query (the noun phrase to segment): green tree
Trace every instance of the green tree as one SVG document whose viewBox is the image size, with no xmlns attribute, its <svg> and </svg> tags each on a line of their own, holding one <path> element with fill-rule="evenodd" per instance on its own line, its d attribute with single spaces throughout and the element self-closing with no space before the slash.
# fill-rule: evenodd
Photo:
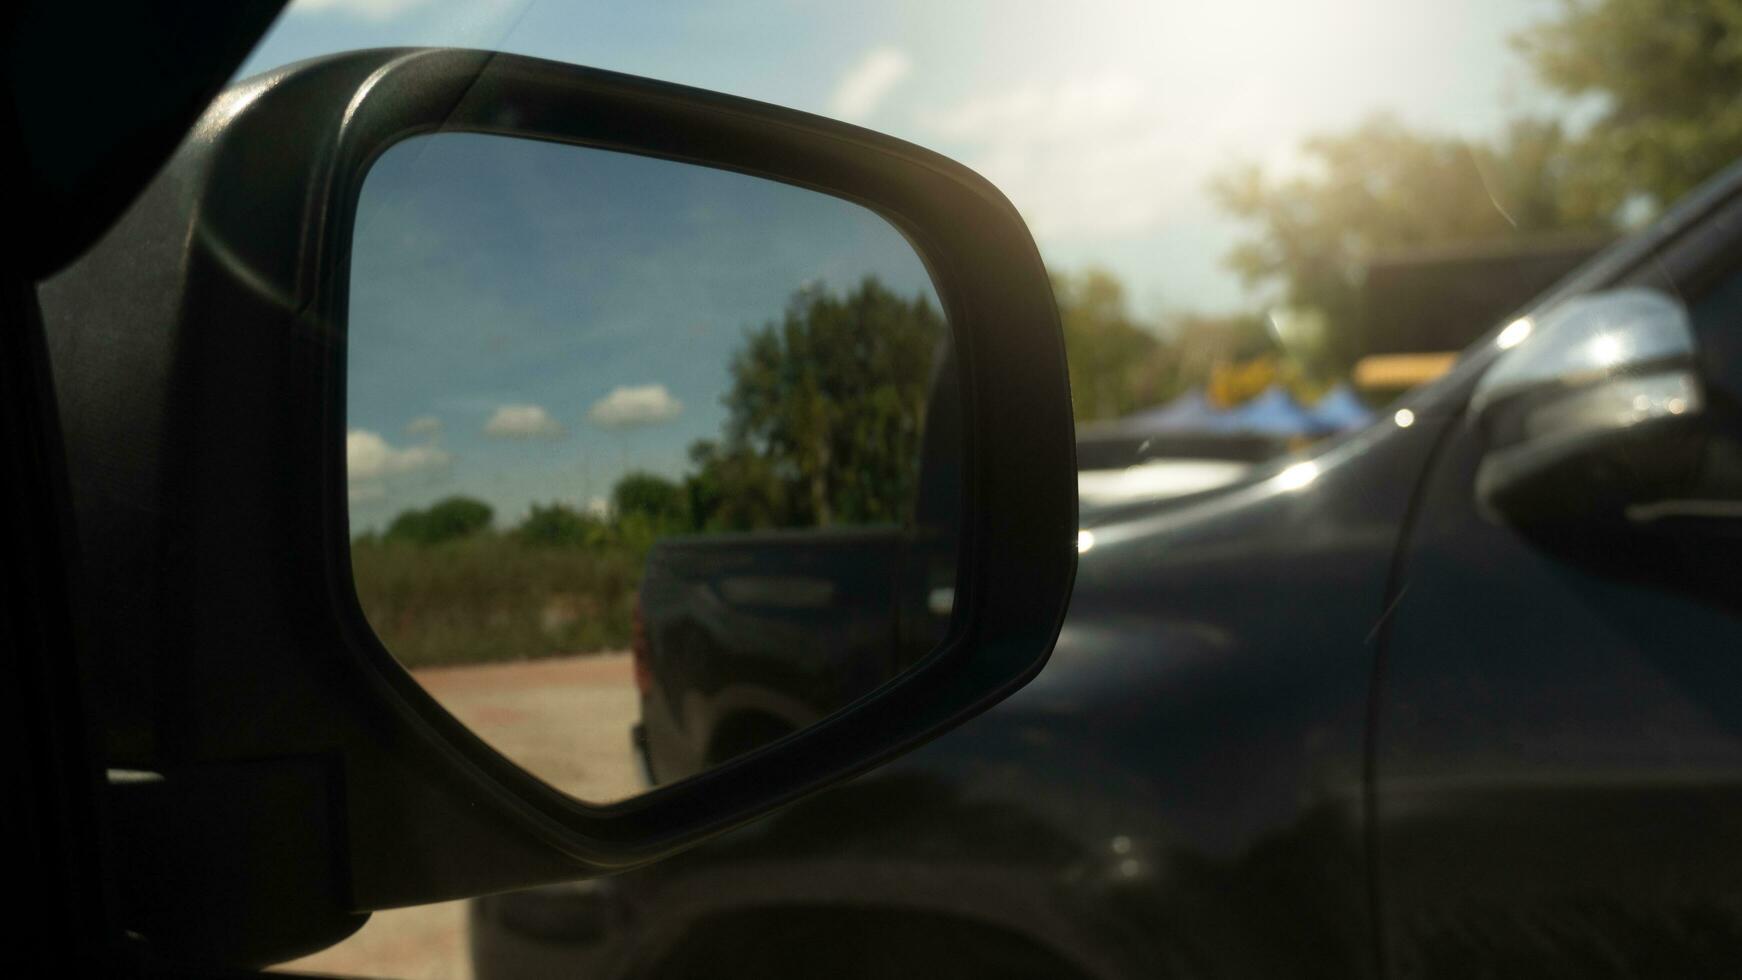
<svg viewBox="0 0 1742 980">
<path fill-rule="evenodd" d="M 1267 290 L 1275 303 L 1318 313 L 1329 326 L 1319 368 L 1339 371 L 1355 353 L 1348 325 L 1356 322 L 1360 269 L 1370 255 L 1409 247 L 1513 238 L 1552 232 L 1612 232 L 1631 205 L 1663 208 L 1742 154 L 1742 0 L 1562 0 L 1558 13 L 1515 37 L 1514 46 L 1542 85 L 1593 106 L 1594 120 L 1576 132 L 1547 119 L 1518 118 L 1492 140 L 1470 142 L 1411 130 L 1391 118 L 1377 115 L 1348 132 L 1319 135 L 1302 146 L 1310 165 L 1300 177 L 1273 181 L 1256 167 L 1243 167 L 1212 182 L 1212 194 L 1225 210 L 1249 223 L 1253 231 L 1227 258 L 1248 285 Z"/>
<path fill-rule="evenodd" d="M 1293 309 L 1315 311 L 1328 325 L 1322 349 L 1307 356 L 1316 372 L 1340 373 L 1355 355 L 1351 326 L 1357 322 L 1361 274 L 1366 259 L 1393 250 L 1454 242 L 1497 240 L 1572 230 L 1600 230 L 1609 227 L 1612 214 L 1591 206 L 1569 161 L 1570 138 L 1557 124 L 1530 120 L 1517 121 L 1493 143 L 1476 143 L 1411 130 L 1392 117 L 1371 117 L 1350 131 L 1309 137 L 1302 149 L 1310 164 L 1297 176 L 1273 181 L 1256 166 L 1244 166 L 1211 182 L 1211 193 L 1220 206 L 1252 227 L 1252 233 L 1226 256 L 1229 264 L 1249 287 L 1268 292 L 1270 301 Z"/>
<path fill-rule="evenodd" d="M 654 474 L 643 472 L 628 473 L 618 481 L 612 491 L 612 504 L 617 520 L 640 518 L 657 527 L 676 529 L 689 525 L 689 510 L 683 489 L 677 483 Z"/>
<path fill-rule="evenodd" d="M 1166 357 L 1157 337 L 1138 323 L 1129 310 L 1124 287 L 1112 274 L 1098 268 L 1075 274 L 1053 272 L 1051 281 L 1058 306 L 1067 356 L 1074 416 L 1079 421 L 1115 418 L 1168 396 L 1171 392 L 1157 390 L 1157 356 Z"/>
<path fill-rule="evenodd" d="M 403 512 L 394 518 L 384 535 L 384 540 L 429 545 L 466 537 L 484 530 L 490 525 L 493 515 L 492 509 L 482 501 L 462 496 L 444 498 L 424 510 L 411 509 Z"/>
<path fill-rule="evenodd" d="M 592 547 L 601 545 L 609 539 L 607 524 L 599 518 L 554 501 L 549 505 L 532 504 L 528 514 L 515 529 L 514 535 L 525 543 L 537 546 L 572 547 Z"/>
<path fill-rule="evenodd" d="M 794 294 L 782 319 L 751 331 L 730 365 L 732 386 L 723 399 L 728 415 L 723 446 L 697 451 L 712 458 L 721 491 L 767 473 L 762 495 L 779 510 L 767 517 L 773 524 L 824 526 L 841 521 L 859 523 L 901 520 L 913 498 L 921 434 L 934 357 L 947 331 L 941 313 L 923 296 L 902 298 L 871 276 L 843 296 L 810 287 Z M 699 516 L 704 523 L 716 519 L 713 513 Z"/>
<path fill-rule="evenodd" d="M 787 502 L 787 485 L 776 473 L 774 465 L 767 459 L 746 451 L 729 452 L 717 441 L 701 440 L 690 446 L 689 455 L 693 470 L 684 480 L 684 491 L 695 530 L 740 531 L 796 524 L 797 509 Z"/>
<path fill-rule="evenodd" d="M 1593 100 L 1598 107 L 1596 119 L 1573 147 L 1568 164 L 1589 207 L 1611 214 L 1622 204 L 1636 198 L 1662 208 L 1742 155 L 1742 4 L 1739 0 L 1562 0 L 1559 15 L 1536 25 L 1515 38 L 1515 46 L 1541 82 L 1564 95 Z"/>
</svg>

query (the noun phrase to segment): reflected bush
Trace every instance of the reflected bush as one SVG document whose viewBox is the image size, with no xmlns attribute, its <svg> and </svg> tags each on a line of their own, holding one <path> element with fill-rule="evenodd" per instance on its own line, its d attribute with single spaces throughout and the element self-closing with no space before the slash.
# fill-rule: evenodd
<svg viewBox="0 0 1742 980">
<path fill-rule="evenodd" d="M 491 524 L 493 510 L 486 503 L 467 497 L 455 496 L 441 500 L 425 509 L 404 511 L 391 522 L 384 536 L 387 540 L 429 545 L 459 539 L 481 532 Z"/>
<path fill-rule="evenodd" d="M 410 668 L 485 662 L 501 662 L 626 648 L 644 552 L 627 543 L 602 541 L 590 546 L 553 546 L 528 541 L 519 535 L 483 532 L 431 545 L 396 539 L 363 537 L 353 542 L 352 563 L 357 593 L 366 617 L 383 644 L 401 663 Z"/>
</svg>

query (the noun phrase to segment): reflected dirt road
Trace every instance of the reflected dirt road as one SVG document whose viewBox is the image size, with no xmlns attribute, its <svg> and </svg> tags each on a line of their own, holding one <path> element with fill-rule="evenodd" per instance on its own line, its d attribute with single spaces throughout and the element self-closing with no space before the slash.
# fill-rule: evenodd
<svg viewBox="0 0 1742 980">
<path fill-rule="evenodd" d="M 453 714 L 503 754 L 553 786 L 585 801 L 606 802 L 631 796 L 643 789 L 628 734 L 639 713 L 629 653 L 604 653 L 514 663 L 425 669 L 413 672 L 421 684 Z"/>
<path fill-rule="evenodd" d="M 629 727 L 640 714 L 628 653 L 604 653 L 513 663 L 422 669 L 413 674 L 450 712 L 502 753 L 551 784 L 583 800 L 608 801 L 630 796 L 643 788 L 629 742 Z M 464 933 L 464 902 L 452 902 L 376 913 L 358 934 L 328 950 L 282 965 L 279 969 L 353 976 L 403 978 L 407 980 L 463 980 L 471 975 Z"/>
</svg>

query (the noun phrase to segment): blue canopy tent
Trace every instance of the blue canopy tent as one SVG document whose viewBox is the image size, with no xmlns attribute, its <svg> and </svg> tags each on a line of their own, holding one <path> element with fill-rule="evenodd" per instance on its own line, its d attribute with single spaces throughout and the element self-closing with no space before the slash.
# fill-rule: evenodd
<svg viewBox="0 0 1742 980">
<path fill-rule="evenodd" d="M 1215 431 L 1256 433 L 1275 436 L 1300 436 L 1321 434 L 1329 430 L 1280 386 L 1271 386 L 1250 400 L 1223 413 Z"/>
<path fill-rule="evenodd" d="M 1347 384 L 1339 383 L 1310 408 L 1310 413 L 1325 431 L 1342 432 L 1363 427 L 1371 422 L 1374 417 L 1373 412 L 1363 404 Z"/>
<path fill-rule="evenodd" d="M 1225 410 L 1211 404 L 1201 389 L 1193 388 L 1167 404 L 1142 410 L 1115 420 L 1086 423 L 1078 427 L 1078 463 L 1081 470 L 1120 469 L 1146 459 L 1206 459 L 1254 462 L 1269 459 L 1301 440 L 1323 435 L 1335 430 L 1297 403 L 1283 388 L 1275 385 L 1243 404 Z"/>
<path fill-rule="evenodd" d="M 1194 387 L 1164 405 L 1147 408 L 1123 417 L 1119 420 L 1121 428 L 1158 432 L 1203 432 L 1222 431 L 1224 411 L 1216 408 L 1209 403 L 1202 389 Z"/>
</svg>

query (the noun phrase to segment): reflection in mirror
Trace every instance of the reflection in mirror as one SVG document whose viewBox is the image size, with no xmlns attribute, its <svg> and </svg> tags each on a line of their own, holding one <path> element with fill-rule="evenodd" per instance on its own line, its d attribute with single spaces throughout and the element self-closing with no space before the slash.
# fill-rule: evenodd
<svg viewBox="0 0 1742 980">
<path fill-rule="evenodd" d="M 612 801 L 691 775 L 812 724 L 887 681 L 937 647 L 952 612 L 960 487 L 960 401 L 946 322 L 924 266 L 904 237 L 879 216 L 838 198 L 744 175 L 590 148 L 475 134 L 444 133 L 405 141 L 386 152 L 370 172 L 357 203 L 347 331 L 347 454 L 353 577 L 363 612 L 382 645 L 453 715 L 520 766 L 581 800 Z"/>
</svg>

